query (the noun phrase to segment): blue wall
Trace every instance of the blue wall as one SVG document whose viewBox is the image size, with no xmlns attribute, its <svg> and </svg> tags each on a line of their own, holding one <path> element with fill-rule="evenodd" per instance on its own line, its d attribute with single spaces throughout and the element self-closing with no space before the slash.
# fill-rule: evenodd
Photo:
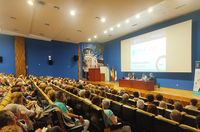
<svg viewBox="0 0 200 132">
<path fill-rule="evenodd" d="M 78 55 L 78 44 L 66 43 L 67 42 L 51 41 L 51 42 L 32 39 L 25 38 L 26 61 L 26 65 L 28 65 L 27 74 L 30 74 L 36 76 L 47 76 L 62 77 L 66 77 L 76 79 L 78 79 L 78 61 L 74 61 L 73 58 L 74 55 Z M 48 56 L 50 56 L 53 61 L 53 65 L 48 65 Z"/>
<path fill-rule="evenodd" d="M 4 57 L 3 58 L 3 63 L 0 63 L 0 73 L 5 72 L 3 73 L 8 74 L 12 73 L 14 74 L 16 73 L 15 66 L 15 49 L 14 36 L 4 35 L 0 34 L 0 56 Z"/>
<path fill-rule="evenodd" d="M 152 73 L 157 76 L 157 83 L 160 83 L 160 86 L 163 87 L 179 89 L 188 90 L 192 91 L 193 89 L 194 71 L 194 67 L 195 61 L 196 61 L 200 60 L 200 52 L 197 52 L 200 47 L 200 16 L 200 10 L 195 12 L 173 19 L 162 23 L 160 23 L 152 26 L 138 31 L 110 41 L 105 43 L 104 46 L 104 53 L 105 65 L 109 64 L 110 67 L 113 66 L 118 69 L 117 70 L 118 74 L 117 77 L 118 79 L 124 77 L 122 76 L 126 77 L 128 73 L 126 72 L 121 72 L 121 49 L 120 51 L 121 45 L 121 40 L 127 39 L 136 36 L 143 34 L 169 26 L 175 24 L 188 20 L 192 19 L 192 73 Z M 136 74 L 143 74 L 138 72 L 137 72 Z M 144 74 L 148 74 L 150 73 L 146 73 Z"/>
</svg>

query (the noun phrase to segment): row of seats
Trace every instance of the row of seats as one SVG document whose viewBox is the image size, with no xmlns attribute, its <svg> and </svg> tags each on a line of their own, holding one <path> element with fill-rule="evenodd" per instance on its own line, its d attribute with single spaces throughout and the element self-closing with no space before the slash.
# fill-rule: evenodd
<svg viewBox="0 0 200 132">
<path fill-rule="evenodd" d="M 10 89 L 0 104 L 0 111 L 3 110 L 6 105 L 10 103 L 11 99 L 11 91 Z"/>
<path fill-rule="evenodd" d="M 152 114 L 142 110 L 136 109 L 132 107 L 125 105 L 122 104 L 118 102 L 110 100 L 111 104 L 110 103 L 110 108 L 116 116 L 118 116 L 120 121 L 126 124 L 130 125 L 133 130 L 148 132 L 170 132 L 168 131 L 175 132 L 194 132 L 198 131 L 197 129 L 190 127 L 186 125 L 179 125 L 179 123 L 173 121 L 163 117 L 156 117 Z M 54 85 L 52 85 L 53 87 L 64 91 L 68 100 L 70 106 L 74 109 L 80 113 L 84 115 L 85 118 L 90 119 L 91 123 L 95 124 L 98 129 L 100 129 L 104 128 L 103 117 L 102 113 L 96 109 L 94 109 L 95 106 L 85 101 L 81 98 L 70 93 Z M 101 107 L 97 109 L 101 110 Z"/>
</svg>

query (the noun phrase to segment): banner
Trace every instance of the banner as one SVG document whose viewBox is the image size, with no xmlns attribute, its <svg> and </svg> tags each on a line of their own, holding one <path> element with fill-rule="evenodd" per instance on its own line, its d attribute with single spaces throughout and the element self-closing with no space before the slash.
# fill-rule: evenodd
<svg viewBox="0 0 200 132">
<path fill-rule="evenodd" d="M 195 64 L 195 70 L 194 83 L 193 90 L 193 94 L 200 95 L 200 61 L 196 61 Z"/>
</svg>

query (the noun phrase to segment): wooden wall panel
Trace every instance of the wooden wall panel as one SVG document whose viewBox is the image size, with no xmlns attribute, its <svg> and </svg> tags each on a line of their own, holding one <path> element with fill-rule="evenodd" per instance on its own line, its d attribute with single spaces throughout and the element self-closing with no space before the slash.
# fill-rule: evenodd
<svg viewBox="0 0 200 132">
<path fill-rule="evenodd" d="M 24 37 L 15 36 L 15 56 L 16 72 L 16 77 L 17 77 L 21 74 L 25 76 L 26 76 L 26 71 L 25 56 L 25 42 Z"/>
</svg>

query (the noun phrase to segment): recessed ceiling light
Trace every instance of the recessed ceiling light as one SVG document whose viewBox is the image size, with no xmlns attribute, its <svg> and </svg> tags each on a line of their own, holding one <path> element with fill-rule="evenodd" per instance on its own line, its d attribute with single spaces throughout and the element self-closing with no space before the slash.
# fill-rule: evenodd
<svg viewBox="0 0 200 132">
<path fill-rule="evenodd" d="M 151 7 L 148 11 L 148 12 L 152 12 L 153 10 Z"/>
<path fill-rule="evenodd" d="M 33 5 L 33 2 L 30 0 L 27 2 L 31 5 Z"/>
<path fill-rule="evenodd" d="M 140 17 L 139 13 L 137 16 L 136 14 L 136 18 L 140 18 Z"/>
<path fill-rule="evenodd" d="M 105 22 L 105 18 L 102 18 L 101 21 L 104 22 Z"/>
<path fill-rule="evenodd" d="M 117 27 L 120 27 L 120 24 L 118 24 Z"/>
<path fill-rule="evenodd" d="M 97 38 L 97 36 L 94 36 L 94 38 Z"/>
<path fill-rule="evenodd" d="M 129 23 L 129 20 L 126 20 L 126 23 Z"/>
<path fill-rule="evenodd" d="M 69 13 L 73 16 L 76 14 L 74 13 L 76 12 L 72 11 Z"/>
<path fill-rule="evenodd" d="M 91 41 L 90 37 L 88 40 L 89 41 Z"/>
<path fill-rule="evenodd" d="M 114 28 L 110 28 L 111 32 L 113 29 Z"/>
<path fill-rule="evenodd" d="M 105 35 L 107 32 L 108 31 L 104 31 Z"/>
</svg>

